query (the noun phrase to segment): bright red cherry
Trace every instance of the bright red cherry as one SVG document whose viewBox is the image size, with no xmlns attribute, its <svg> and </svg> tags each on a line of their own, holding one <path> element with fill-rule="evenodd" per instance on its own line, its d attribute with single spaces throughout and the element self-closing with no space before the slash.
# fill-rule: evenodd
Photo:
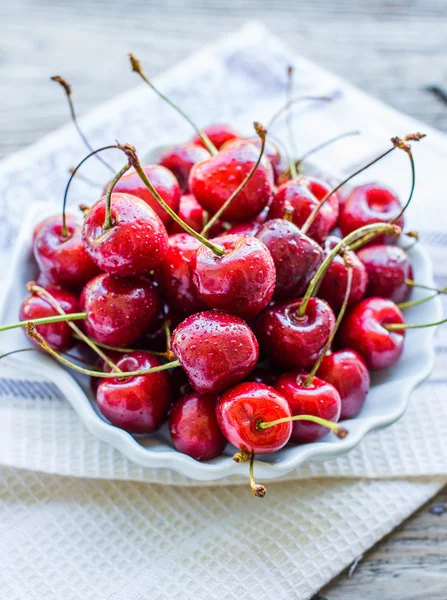
<svg viewBox="0 0 447 600">
<path fill-rule="evenodd" d="M 323 359 L 317 372 L 319 378 L 333 385 L 339 393 L 341 400 L 341 410 L 340 419 L 350 419 L 356 417 L 363 406 L 370 387 L 370 378 L 368 370 L 365 363 L 358 353 L 352 350 L 346 349 L 326 355 Z"/>
<path fill-rule="evenodd" d="M 216 256 L 212 251 L 202 245 L 191 259 L 190 266 L 193 282 L 200 297 L 209 307 L 224 310 L 247 319 L 258 314 L 270 301 L 273 295 L 275 284 L 275 268 L 273 260 L 266 246 L 259 240 L 251 236 L 241 235 L 219 236 L 219 245 L 225 249 L 225 255 L 221 257 Z"/>
<path fill-rule="evenodd" d="M 280 449 L 289 441 L 292 429 L 292 422 L 283 423 L 264 429 L 258 429 L 259 422 L 269 422 L 292 416 L 291 411 L 288 403 L 284 397 L 272 388 L 260 383 L 249 382 L 240 384 L 224 393 L 219 400 L 216 408 L 217 418 L 220 428 L 227 440 L 243 452 L 259 454 L 274 452 Z"/>
<path fill-rule="evenodd" d="M 142 200 L 132 195 L 120 193 L 113 193 L 111 199 L 112 228 L 105 230 L 104 225 L 106 210 L 105 197 L 101 198 L 86 214 L 83 229 L 83 238 L 86 251 L 101 270 L 120 277 L 126 277 L 138 275 L 146 275 L 161 262 L 168 246 L 168 237 L 165 227 L 153 209 Z"/>
<path fill-rule="evenodd" d="M 343 237 L 362 226 L 379 222 L 387 222 L 397 217 L 400 213 L 402 209 L 401 202 L 394 192 L 382 185 L 375 183 L 371 183 L 356 187 L 346 199 L 343 204 L 340 214 L 338 224 L 343 235 Z M 396 238 L 393 236 L 381 236 L 375 238 L 374 244 L 381 243 L 391 244 L 395 243 Z M 395 223 L 402 228 L 404 223 L 402 215 Z"/>
<path fill-rule="evenodd" d="M 231 195 L 247 178 L 259 157 L 259 150 L 252 144 L 247 144 L 221 153 L 192 167 L 189 179 L 189 188 L 203 208 L 213 214 L 217 212 Z M 268 203 L 273 189 L 273 171 L 267 158 L 263 157 L 253 177 L 234 199 L 230 206 L 224 211 L 222 219 L 237 222 L 249 221 L 258 215 Z"/>
<path fill-rule="evenodd" d="M 190 272 L 189 265 L 192 257 L 201 245 L 199 241 L 187 233 L 181 233 L 170 236 L 169 241 L 169 246 L 161 263 L 155 271 L 154 275 L 157 282 L 163 295 L 173 309 L 186 313 L 191 313 L 206 309 L 206 305 L 199 297 L 193 284 Z"/>
<path fill-rule="evenodd" d="M 223 124 L 215 124 L 210 126 L 209 126 L 202 130 L 208 137 L 214 146 L 218 149 L 226 142 L 236 138 L 240 138 L 240 134 L 233 129 L 229 125 Z M 200 146 L 204 146 L 203 142 L 200 136 L 196 135 L 191 141 L 192 143 Z"/>
<path fill-rule="evenodd" d="M 159 158 L 159 164 L 168 169 L 174 174 L 179 184 L 182 193 L 188 193 L 188 180 L 191 169 L 194 164 L 205 160 L 211 157 L 209 151 L 202 146 L 197 144 L 190 143 L 174 147 L 163 152 Z M 147 173 L 149 179 L 152 181 L 149 173 Z M 162 197 L 164 198 L 163 194 L 158 190 Z"/>
<path fill-rule="evenodd" d="M 122 279 L 106 274 L 102 274 L 91 280 L 84 288 L 80 299 L 81 310 L 86 312 L 85 330 L 87 334 L 99 342 L 112 346 L 125 348 L 132 344 L 146 333 L 155 320 L 160 309 L 160 301 L 158 293 L 151 282 L 142 278 L 134 278 Z"/>
<path fill-rule="evenodd" d="M 256 235 L 267 247 L 273 259 L 276 270 L 275 298 L 288 298 L 300 296 L 304 293 L 310 281 L 323 261 L 323 250 L 316 242 L 301 232 L 296 225 L 284 219 L 272 219 L 261 226 Z"/>
<path fill-rule="evenodd" d="M 219 311 L 207 311 L 190 316 L 186 319 L 174 330 L 171 340 L 171 349 L 187 374 L 192 387 L 199 392 L 218 393 L 241 381 L 252 371 L 259 357 L 259 350 L 257 341 L 251 330 L 243 320 L 235 316 Z"/>
<path fill-rule="evenodd" d="M 192 194 L 186 194 L 181 197 L 178 214 L 181 219 L 195 231 L 200 233 L 208 221 L 208 214 L 198 202 Z M 209 238 L 212 238 L 221 233 L 223 228 L 221 221 L 217 221 L 211 228 L 209 232 Z M 178 223 L 174 222 L 170 228 L 170 233 L 184 233 L 184 230 Z"/>
<path fill-rule="evenodd" d="M 216 415 L 217 396 L 213 394 L 200 394 L 194 392 L 181 399 L 173 405 L 170 416 L 170 429 L 172 442 L 178 451 L 188 455 L 197 460 L 206 461 L 219 456 L 225 448 L 227 442 L 218 425 Z"/>
<path fill-rule="evenodd" d="M 341 325 L 339 333 L 339 339 L 342 347 L 355 350 L 363 359 L 370 370 L 378 370 L 392 366 L 398 361 L 403 351 L 403 346 L 405 330 L 395 331 L 388 331 L 384 326 L 388 324 L 400 324 L 404 323 L 403 315 L 397 306 L 390 300 L 378 297 L 364 299 L 347 314 Z"/>
<path fill-rule="evenodd" d="M 317 377 L 313 377 L 312 382 L 306 385 L 307 373 L 294 371 L 280 376 L 277 381 L 275 387 L 286 399 L 290 407 L 293 416 L 300 415 L 310 415 L 334 422 L 338 422 L 341 410 L 341 400 L 338 392 L 333 385 Z M 328 428 L 310 421 L 294 421 L 290 440 L 298 444 L 315 442 L 326 436 L 329 432 Z"/>
<path fill-rule="evenodd" d="M 48 324 L 36 326 L 37 331 L 53 349 L 59 352 L 65 351 L 73 345 L 73 333 L 68 323 L 63 322 Z M 34 293 L 24 300 L 20 308 L 20 320 L 30 320 L 59 315 L 58 311 L 52 306 L 48 300 Z M 79 312 L 79 307 L 78 298 L 72 293 L 61 288 L 51 287 L 46 287 L 47 291 L 53 296 L 67 314 Z"/>
<path fill-rule="evenodd" d="M 109 420 L 111 424 L 133 434 L 148 434 L 158 430 L 166 420 L 172 399 L 169 376 L 166 370 L 153 373 L 131 377 L 122 377 L 110 378 L 102 380 L 97 389 L 97 403 L 102 414 Z M 159 366 L 160 362 L 156 357 L 147 352 L 136 351 L 123 356 L 115 363 L 121 370 L 126 372 L 146 369 Z"/>
<path fill-rule="evenodd" d="M 277 146 L 268 140 L 265 141 L 264 155 L 268 158 L 273 170 L 275 183 L 285 167 L 285 165 L 283 161 L 279 150 Z M 235 138 L 224 143 L 220 149 L 222 152 L 248 144 L 254 144 L 260 151 L 261 141 L 259 138 Z"/>
<path fill-rule="evenodd" d="M 304 315 L 300 317 L 299 310 L 302 300 L 298 299 L 290 301 L 272 304 L 259 315 L 256 326 L 256 333 L 262 349 L 270 360 L 282 368 L 294 368 L 307 369 L 313 366 L 320 352 L 327 340 L 335 324 L 335 318 L 331 308 L 325 301 L 318 298 L 311 298 L 308 303 Z"/>
<path fill-rule="evenodd" d="M 156 190 L 166 203 L 176 212 L 178 211 L 181 194 L 180 187 L 174 174 L 164 166 L 158 165 L 150 165 L 142 168 L 145 174 Z M 168 214 L 159 204 L 144 184 L 137 173 L 133 171 L 121 177 L 114 187 L 114 193 L 120 193 L 133 195 L 141 199 L 151 207 L 161 220 L 166 227 L 171 222 L 171 218 Z M 106 195 L 108 186 L 107 185 L 103 191 Z"/>
<path fill-rule="evenodd" d="M 326 300 L 334 311 L 338 311 L 343 304 L 346 293 L 348 281 L 348 268 L 346 265 L 345 260 L 341 255 L 337 255 L 330 264 L 319 287 L 318 296 Z M 368 277 L 366 269 L 354 252 L 348 251 L 347 255 L 352 273 L 352 278 L 351 289 L 349 297 L 348 306 L 352 306 L 359 302 L 364 295 L 368 284 Z M 331 236 L 326 239 L 324 247 L 327 256 L 341 240 L 335 236 Z"/>
<path fill-rule="evenodd" d="M 50 284 L 57 285 L 71 289 L 81 289 L 86 282 L 99 273 L 99 269 L 92 260 L 85 250 L 81 233 L 81 227 L 77 223 L 75 218 L 67 215 L 66 222 L 67 235 L 63 235 L 62 217 L 58 215 L 47 219 L 38 225 L 34 231 L 33 253 L 44 278 Z"/>
<path fill-rule="evenodd" d="M 383 244 L 375 244 L 362 248 L 357 252 L 357 256 L 364 265 L 368 274 L 368 286 L 366 292 L 366 296 L 378 296 L 389 299 L 396 303 L 400 303 L 408 300 L 412 289 L 406 282 L 407 279 L 413 279 L 413 272 L 411 262 L 405 250 L 396 246 L 392 246 Z"/>
</svg>

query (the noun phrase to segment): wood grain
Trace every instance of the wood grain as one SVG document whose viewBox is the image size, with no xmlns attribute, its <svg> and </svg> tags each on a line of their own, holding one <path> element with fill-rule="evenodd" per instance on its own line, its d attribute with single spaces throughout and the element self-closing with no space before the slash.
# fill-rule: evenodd
<svg viewBox="0 0 447 600">
<path fill-rule="evenodd" d="M 98 104 L 136 84 L 135 76 L 128 71 L 127 53 L 131 51 L 138 55 L 153 76 L 217 37 L 233 31 L 248 19 L 259 18 L 295 50 L 349 80 L 385 102 L 447 132 L 447 107 L 440 94 L 427 89 L 433 87 L 447 91 L 447 0 L 317 0 L 233 0 L 75 0 L 0 0 L 0 158 L 31 143 L 68 120 L 67 107 L 60 90 L 48 77 L 60 73 L 72 82 L 78 114 L 82 114 Z M 420 511 L 364 557 L 351 578 L 343 574 L 321 592 L 320 597 L 329 600 L 418 600 L 447 600 L 447 513 L 436 515 L 429 511 L 432 505 L 447 506 L 447 488 L 434 502 Z"/>
</svg>

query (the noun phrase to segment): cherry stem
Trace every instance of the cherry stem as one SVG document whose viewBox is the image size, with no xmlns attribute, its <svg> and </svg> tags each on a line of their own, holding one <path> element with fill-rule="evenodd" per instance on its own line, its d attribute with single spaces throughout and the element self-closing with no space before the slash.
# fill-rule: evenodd
<svg viewBox="0 0 447 600">
<path fill-rule="evenodd" d="M 93 149 L 79 125 L 77 119 L 72 98 L 71 93 L 71 86 L 65 79 L 60 76 L 54 76 L 49 79 L 58 83 L 59 83 L 64 90 L 69 106 L 71 118 L 78 133 L 80 137 L 84 144 L 91 153 Z M 114 172 L 113 167 L 100 156 L 96 156 L 97 160 L 98 160 L 106 167 L 111 171 Z"/>
<path fill-rule="evenodd" d="M 115 352 L 124 354 L 136 352 L 140 351 L 142 349 L 130 348 L 125 348 L 112 346 L 92 340 L 98 347 Z M 154 355 L 163 357 L 168 359 L 167 352 L 159 352 L 152 350 L 148 351 Z M 74 334 L 75 339 L 81 340 L 83 339 Z"/>
<path fill-rule="evenodd" d="M 113 178 L 110 183 L 107 190 L 106 197 L 105 205 L 106 205 L 105 219 L 103 227 L 105 231 L 109 230 L 112 226 L 111 202 L 111 198 L 113 190 L 115 186 L 121 178 L 130 168 L 130 164 L 127 162 Z"/>
<path fill-rule="evenodd" d="M 447 322 L 447 318 L 436 322 L 425 324 L 407 324 L 405 323 L 401 324 L 397 323 L 391 324 L 386 324 L 382 325 L 385 329 L 391 332 L 396 331 L 407 329 L 419 329 L 442 325 Z"/>
<path fill-rule="evenodd" d="M 287 135 L 288 133 L 289 145 L 293 156 L 297 155 L 295 141 L 293 133 L 293 120 L 292 107 L 286 112 Z M 289 103 L 292 98 L 293 87 L 294 79 L 293 81 L 294 70 L 292 65 L 289 65 L 287 72 L 287 79 L 286 102 Z M 289 164 L 290 173 L 292 178 L 295 179 L 297 176 L 297 169 L 294 161 L 292 160 Z"/>
<path fill-rule="evenodd" d="M 442 294 L 447 293 L 447 287 L 443 288 L 444 289 L 436 290 L 433 294 L 420 299 L 398 303 L 397 305 L 399 309 L 403 309 L 408 308 L 422 304 L 433 299 Z"/>
<path fill-rule="evenodd" d="M 118 144 L 118 148 L 122 150 L 126 155 L 130 164 L 138 174 L 145 185 L 152 195 L 162 207 L 171 217 L 175 221 L 187 232 L 220 257 L 225 254 L 225 249 L 218 245 L 214 244 L 202 235 L 197 232 L 184 222 L 166 203 L 156 190 L 145 174 L 138 157 L 135 148 L 129 144 L 122 145 Z"/>
<path fill-rule="evenodd" d="M 295 165 L 298 169 L 303 162 L 310 156 L 340 140 L 349 137 L 359 135 L 361 132 L 358 130 L 354 130 L 352 131 L 348 131 L 333 137 L 315 146 L 309 150 L 304 153 L 300 158 L 295 161 Z"/>
<path fill-rule="evenodd" d="M 82 174 L 78 173 L 76 175 L 79 180 L 82 181 L 88 185 L 92 187 L 101 188 L 103 187 L 103 185 L 89 178 Z M 73 174 L 74 170 L 74 168 L 70 168 L 69 171 L 70 174 Z"/>
<path fill-rule="evenodd" d="M 58 361 L 68 367 L 81 373 L 92 377 L 105 378 L 124 378 L 144 375 L 178 367 L 180 366 L 180 362 L 177 360 L 155 367 L 134 371 L 115 373 L 110 373 L 100 372 L 82 368 L 65 358 L 49 346 L 42 336 L 37 331 L 33 323 L 29 321 L 26 326 L 27 335 L 32 338 L 46 351 Z"/>
<path fill-rule="evenodd" d="M 44 351 L 40 348 L 21 348 L 23 349 L 18 349 L 8 352 L 4 354 L 0 355 L 0 360 L 19 353 L 31 351 L 34 352 L 44 353 Z M 96 368 L 80 358 L 72 355 L 66 352 L 65 355 L 79 362 L 87 365 L 92 368 Z M 99 367 L 98 370 L 99 372 Z"/>
<path fill-rule="evenodd" d="M 422 289 L 424 289 L 429 291 L 442 292 L 438 288 L 421 284 L 416 283 L 414 280 L 410 279 L 405 279 L 405 284 L 411 287 L 416 287 Z"/>
<path fill-rule="evenodd" d="M 251 488 L 255 496 L 261 498 L 265 496 L 267 492 L 267 490 L 265 486 L 261 484 L 256 484 L 254 477 L 254 460 L 255 456 L 253 452 L 250 457 L 249 474 Z"/>
<path fill-rule="evenodd" d="M 330 102 L 334 100 L 339 93 L 334 93 L 331 95 L 324 96 L 306 95 L 298 96 L 294 97 L 289 100 L 274 114 L 266 126 L 269 131 L 278 118 L 284 113 L 289 110 L 290 107 L 296 103 L 304 101 L 315 101 Z"/>
<path fill-rule="evenodd" d="M 214 156 L 218 154 L 218 151 L 207 135 L 200 129 L 184 111 L 157 88 L 155 86 L 147 77 L 142 70 L 140 62 L 133 54 L 129 54 L 132 70 L 138 74 L 142 78 L 145 83 L 151 87 L 153 91 L 168 104 L 190 124 L 199 136 L 207 149 Z"/>
<path fill-rule="evenodd" d="M 250 181 L 256 172 L 262 159 L 264 153 L 267 131 L 260 123 L 254 121 L 254 128 L 261 141 L 260 153 L 256 162 L 247 176 L 213 216 L 209 220 L 201 231 L 201 235 L 206 236 L 209 231 L 231 204 L 233 201 L 246 186 Z"/>
<path fill-rule="evenodd" d="M 322 279 L 335 256 L 343 249 L 347 249 L 348 246 L 359 238 L 361 238 L 366 234 L 371 232 L 376 236 L 386 233 L 393 235 L 399 235 L 401 230 L 398 226 L 382 222 L 372 224 L 363 226 L 350 233 L 337 244 L 326 257 L 310 282 L 297 313 L 299 318 L 304 316 L 308 303 L 321 279 Z"/>
<path fill-rule="evenodd" d="M 322 349 L 318 358 L 304 383 L 306 387 L 310 385 L 320 366 L 323 359 L 330 348 L 340 325 L 342 321 L 347 308 L 352 287 L 353 271 L 352 265 L 345 252 L 344 258 L 347 269 L 347 284 L 344 299 L 334 326 L 325 344 Z"/>
<path fill-rule="evenodd" d="M 1 332 L 17 328 L 26 327 L 30 324 L 37 326 L 46 324 L 62 322 L 68 322 L 78 320 L 84 320 L 87 316 L 86 312 L 78 313 L 72 313 L 64 315 L 58 315 L 30 320 L 21 321 L 16 323 L 0 326 L 0 332 Z"/>
<path fill-rule="evenodd" d="M 281 418 L 274 421 L 269 422 L 259 421 L 256 426 L 260 430 L 266 429 L 276 425 L 293 421 L 310 421 L 328 428 L 328 429 L 332 430 L 335 435 L 341 439 L 345 438 L 348 434 L 348 430 L 338 424 L 316 416 L 312 415 L 296 415 L 294 416 Z"/>
</svg>

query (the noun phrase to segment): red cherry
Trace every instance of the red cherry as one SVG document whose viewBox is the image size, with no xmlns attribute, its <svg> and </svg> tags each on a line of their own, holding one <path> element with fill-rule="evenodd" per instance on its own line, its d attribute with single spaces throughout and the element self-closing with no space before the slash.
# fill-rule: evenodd
<svg viewBox="0 0 447 600">
<path fill-rule="evenodd" d="M 275 183 L 285 167 L 285 165 L 283 161 L 279 150 L 277 146 L 271 142 L 267 140 L 265 144 L 264 155 L 268 158 L 273 170 Z M 235 138 L 224 143 L 220 149 L 222 152 L 248 144 L 254 144 L 259 150 L 261 146 L 261 140 L 258 138 Z"/>
<path fill-rule="evenodd" d="M 259 429 L 257 426 L 260 421 L 268 422 L 291 416 L 291 410 L 285 398 L 272 388 L 260 383 L 249 382 L 240 384 L 223 394 L 217 404 L 216 413 L 219 426 L 227 440 L 243 452 L 259 454 L 274 452 L 280 449 L 289 441 L 292 429 L 292 422 L 282 423 L 266 429 Z"/>
<path fill-rule="evenodd" d="M 106 209 L 105 197 L 101 198 L 89 211 L 86 215 L 83 229 L 83 237 L 85 248 L 90 256 L 100 269 L 114 275 L 125 277 L 147 274 L 161 262 L 168 246 L 168 237 L 165 227 L 153 209 L 141 199 L 130 194 L 112 194 L 111 203 L 112 227 L 108 230 L 104 230 L 104 224 Z"/>
<path fill-rule="evenodd" d="M 300 415 L 310 415 L 334 422 L 338 422 L 341 410 L 341 400 L 338 392 L 333 385 L 317 377 L 313 377 L 312 382 L 305 385 L 308 374 L 295 371 L 283 375 L 278 378 L 275 388 L 285 397 L 290 407 L 293 416 Z M 329 432 L 328 428 L 310 421 L 294 421 L 290 440 L 296 444 L 316 442 L 326 436 Z"/>
<path fill-rule="evenodd" d="M 160 301 L 159 296 L 153 285 L 147 280 L 140 278 L 121 279 L 107 274 L 102 274 L 91 280 L 84 288 L 80 299 L 81 310 L 86 312 L 85 330 L 88 335 L 101 343 L 116 347 L 127 347 L 144 335 L 155 320 L 160 309 Z"/>
<path fill-rule="evenodd" d="M 361 356 L 370 370 L 378 370 L 392 366 L 398 361 L 403 351 L 403 346 L 405 331 L 389 331 L 383 326 L 389 324 L 399 324 L 404 323 L 404 317 L 400 310 L 392 301 L 378 297 L 365 299 L 355 306 L 346 316 L 340 328 L 339 337 L 342 347 L 354 349 Z"/>
<path fill-rule="evenodd" d="M 297 368 L 306 369 L 312 366 L 328 338 L 335 324 L 335 318 L 331 308 L 326 302 L 318 298 L 311 298 L 308 302 L 304 316 L 300 316 L 298 312 L 302 300 L 298 299 L 291 301 L 273 304 L 263 311 L 258 318 L 256 326 L 257 337 L 265 354 L 277 365 L 284 368 Z"/>
<path fill-rule="evenodd" d="M 217 238 L 228 235 L 245 235 L 256 236 L 256 235 L 262 225 L 255 220 L 249 222 L 241 223 L 234 225 L 229 229 L 220 234 Z"/>
<path fill-rule="evenodd" d="M 181 219 L 195 231 L 200 233 L 208 220 L 208 214 L 200 205 L 192 194 L 187 194 L 181 197 L 178 214 Z M 223 228 L 221 222 L 217 221 L 211 229 L 209 233 L 209 237 L 212 238 L 221 233 Z M 184 233 L 184 230 L 178 223 L 174 222 L 170 228 L 170 233 Z"/>
<path fill-rule="evenodd" d="M 81 234 L 81 228 L 74 217 L 68 215 L 66 220 L 67 236 L 62 235 L 63 228 L 61 215 L 47 218 L 35 228 L 34 233 L 33 251 L 37 263 L 43 275 L 42 280 L 50 284 L 58 285 L 72 289 L 80 289 L 90 279 L 99 273 L 99 269 L 91 259 L 85 250 Z"/>
<path fill-rule="evenodd" d="M 275 280 L 275 268 L 273 260 L 266 246 L 259 240 L 251 236 L 226 235 L 218 238 L 219 243 L 225 250 L 225 256 L 218 257 L 205 246 L 201 246 L 191 260 L 190 266 L 193 282 L 200 297 L 208 306 L 226 311 L 248 319 L 258 314 L 270 301 L 274 292 Z"/>
<path fill-rule="evenodd" d="M 223 124 L 215 124 L 208 127 L 202 130 L 207 136 L 211 141 L 214 146 L 218 149 L 226 142 L 236 138 L 240 138 L 240 134 L 233 130 L 229 125 Z M 194 144 L 205 147 L 204 146 L 202 139 L 197 135 L 192 138 L 191 142 Z"/>
<path fill-rule="evenodd" d="M 256 235 L 267 247 L 273 259 L 276 270 L 275 298 L 289 298 L 302 295 L 323 260 L 323 251 L 319 245 L 300 231 L 296 225 L 284 219 L 273 219 L 263 224 Z"/>
<path fill-rule="evenodd" d="M 411 294 L 411 286 L 407 285 L 406 280 L 413 279 L 413 272 L 411 262 L 405 250 L 395 246 L 391 246 L 383 244 L 374 244 L 361 249 L 357 252 L 357 256 L 367 269 L 369 283 L 366 292 L 366 296 L 378 296 L 389 299 L 396 303 L 406 302 Z"/>
<path fill-rule="evenodd" d="M 183 145 L 177 146 L 169 149 L 162 153 L 158 160 L 159 164 L 168 169 L 174 174 L 179 184 L 182 193 L 188 193 L 188 180 L 191 169 L 194 164 L 205 160 L 211 157 L 209 151 L 202 146 L 197 144 L 188 143 Z M 148 172 L 147 174 L 150 180 L 154 183 Z M 160 194 L 164 197 L 162 193 L 158 190 Z"/>
<path fill-rule="evenodd" d="M 197 460 L 204 461 L 217 457 L 224 451 L 227 442 L 217 423 L 216 410 L 217 396 L 213 394 L 200 394 L 193 392 L 175 403 L 172 408 L 170 418 L 170 429 L 172 441 L 177 450 L 188 455 Z"/>
<path fill-rule="evenodd" d="M 74 344 L 72 330 L 67 322 L 63 322 L 48 324 L 36 326 L 37 331 L 55 351 L 62 352 L 70 348 Z M 41 297 L 37 294 L 33 294 L 24 300 L 20 308 L 20 320 L 25 321 L 59 315 L 58 311 L 51 305 L 49 301 Z M 72 293 L 61 288 L 53 287 L 46 287 L 47 291 L 54 297 L 64 311 L 69 314 L 79 312 L 78 298 Z"/>
<path fill-rule="evenodd" d="M 352 278 L 351 291 L 349 297 L 348 306 L 352 306 L 359 302 L 365 294 L 368 282 L 368 277 L 366 269 L 354 252 L 349 251 L 346 254 L 351 267 L 347 267 L 345 260 L 340 254 L 333 259 L 326 272 L 319 288 L 318 295 L 328 302 L 328 303 L 334 311 L 338 311 L 342 306 L 346 293 L 348 277 L 348 268 L 352 268 Z M 341 240 L 334 236 L 330 236 L 325 242 L 325 254 L 328 255 Z"/>
<path fill-rule="evenodd" d="M 186 319 L 174 330 L 171 340 L 171 347 L 173 352 L 188 376 L 192 387 L 199 392 L 218 393 L 241 381 L 252 371 L 259 357 L 258 343 L 251 330 L 243 320 L 235 316 L 219 311 L 207 311 L 190 316 Z"/>
<path fill-rule="evenodd" d="M 234 191 L 245 181 L 259 158 L 259 150 L 252 144 L 247 144 L 221 153 L 192 167 L 189 180 L 189 188 L 203 208 L 213 214 L 217 212 Z M 273 172 L 267 158 L 263 157 L 253 177 L 234 199 L 230 206 L 224 212 L 222 218 L 229 221 L 242 222 L 250 220 L 260 213 L 268 203 L 273 187 Z"/>
<path fill-rule="evenodd" d="M 157 282 L 163 295 L 172 307 L 176 310 L 187 313 L 197 312 L 206 308 L 205 304 L 198 296 L 191 277 L 189 266 L 192 256 L 202 244 L 189 234 L 184 233 L 181 233 L 170 236 L 168 249 L 161 263 L 155 271 L 154 275 Z"/>
<path fill-rule="evenodd" d="M 355 351 L 346 349 L 335 352 L 324 357 L 317 372 L 318 377 L 331 384 L 335 387 L 339 394 L 341 399 L 341 419 L 350 419 L 356 417 L 363 406 L 370 387 L 370 378 L 368 370 L 364 361 Z"/>
<path fill-rule="evenodd" d="M 387 222 L 397 217 L 402 209 L 401 202 L 394 192 L 382 185 L 371 183 L 356 187 L 346 199 L 341 209 L 338 223 L 342 233 L 343 237 L 362 226 L 379 222 Z M 375 238 L 374 244 L 380 243 L 393 244 L 396 238 L 393 236 L 381 236 Z M 404 223 L 402 215 L 395 223 L 402 228 Z"/>
<path fill-rule="evenodd" d="M 97 394 L 97 401 L 100 411 L 113 425 L 133 434 L 140 434 L 151 433 L 159 429 L 166 420 L 172 399 L 169 376 L 166 370 L 153 373 L 131 377 L 119 377 L 102 380 L 98 387 Z M 124 355 L 115 363 L 123 371 L 133 371 L 155 367 L 161 364 L 157 358 L 149 353 L 140 350 Z"/>
<path fill-rule="evenodd" d="M 145 174 L 156 190 L 166 203 L 176 212 L 178 211 L 181 194 L 180 187 L 176 178 L 172 172 L 163 166 L 159 165 L 149 165 L 142 168 Z M 168 214 L 159 204 L 144 184 L 138 174 L 134 171 L 121 177 L 114 187 L 114 193 L 130 194 L 141 199 L 151 207 L 161 220 L 166 227 L 171 222 L 171 218 Z M 104 194 L 107 194 L 108 184 L 104 189 Z"/>
</svg>

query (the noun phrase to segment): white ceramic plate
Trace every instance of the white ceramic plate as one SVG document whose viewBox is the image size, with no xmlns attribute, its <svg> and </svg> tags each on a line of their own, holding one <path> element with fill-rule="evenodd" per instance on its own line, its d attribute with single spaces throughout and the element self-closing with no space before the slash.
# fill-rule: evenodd
<svg viewBox="0 0 447 600">
<path fill-rule="evenodd" d="M 403 356 L 396 366 L 373 376 L 373 384 L 364 407 L 358 418 L 345 422 L 350 434 L 341 441 L 331 434 L 321 442 L 302 446 L 288 446 L 274 454 L 259 457 L 257 468 L 257 478 L 267 480 L 284 475 L 308 460 L 325 460 L 337 457 L 349 451 L 357 445 L 367 433 L 387 426 L 399 419 L 406 409 L 412 390 L 429 375 L 434 361 L 433 338 L 434 328 L 408 331 Z M 49 357 L 37 352 L 14 356 L 32 380 L 33 373 L 44 375 L 58 386 L 90 431 L 101 439 L 111 444 L 136 463 L 149 467 L 169 468 L 197 480 L 213 480 L 241 472 L 246 467 L 236 464 L 231 458 L 235 449 L 229 446 L 223 455 L 209 462 L 201 463 L 172 449 L 166 425 L 160 432 L 150 436 L 132 436 L 124 431 L 109 424 L 98 411 L 87 379 L 76 374 L 76 378 Z M 47 216 L 58 213 L 59 206 L 47 203 L 42 204 L 36 203 L 28 212 L 17 240 L 11 270 L 0 305 L 0 323 L 16 322 L 19 304 L 26 295 L 25 284 L 36 276 L 36 268 L 31 253 L 32 232 L 35 225 Z M 434 285 L 430 261 L 421 247 L 416 246 L 410 251 L 416 281 L 428 285 Z M 13 330 L 0 334 L 1 349 L 24 348 L 28 343 L 22 330 Z M 426 321 L 426 311 L 422 305 L 408 310 L 406 315 L 408 322 L 419 323 Z M 436 301 L 431 308 L 434 321 L 441 318 L 442 310 L 440 302 Z M 413 296 L 418 298 L 418 290 Z"/>
</svg>

